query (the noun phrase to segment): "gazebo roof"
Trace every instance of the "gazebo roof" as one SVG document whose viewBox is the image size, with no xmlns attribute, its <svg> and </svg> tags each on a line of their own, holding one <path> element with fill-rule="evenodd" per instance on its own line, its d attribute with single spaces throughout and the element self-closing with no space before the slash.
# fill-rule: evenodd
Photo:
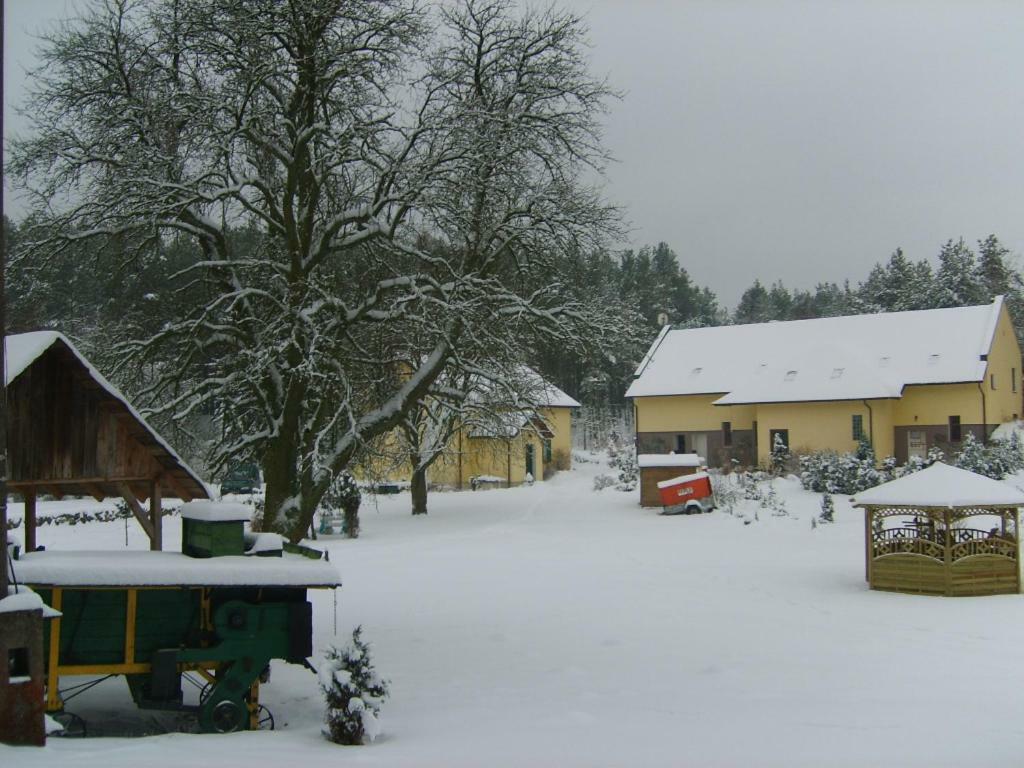
<svg viewBox="0 0 1024 768">
<path fill-rule="evenodd" d="M 991 479 L 973 472 L 938 462 L 925 469 L 861 492 L 852 499 L 854 506 L 891 506 L 957 508 L 962 507 L 1011 507 L 1024 506 L 1024 492 L 1008 483 Z"/>
</svg>

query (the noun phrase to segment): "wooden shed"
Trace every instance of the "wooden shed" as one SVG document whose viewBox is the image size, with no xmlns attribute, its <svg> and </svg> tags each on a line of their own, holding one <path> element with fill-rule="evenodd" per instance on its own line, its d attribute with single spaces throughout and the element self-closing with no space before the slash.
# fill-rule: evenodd
<svg viewBox="0 0 1024 768">
<path fill-rule="evenodd" d="M 1020 564 L 1019 508 L 1024 505 L 1024 492 L 1011 485 L 941 463 L 863 492 L 854 497 L 854 506 L 865 509 L 865 576 L 871 589 L 935 595 L 962 596 L 1020 593 L 1021 589 Z"/>
<path fill-rule="evenodd" d="M 705 464 L 704 458 L 696 454 L 691 453 L 671 454 L 641 454 L 637 457 L 640 475 L 641 507 L 658 507 L 663 506 L 657 483 L 684 475 L 693 474 L 700 470 Z"/>
<path fill-rule="evenodd" d="M 162 549 L 161 498 L 172 497 L 187 501 L 211 497 L 204 483 L 148 424 L 119 391 L 104 378 L 61 333 L 44 331 L 6 337 L 9 467 L 8 490 L 23 495 L 25 502 L 25 550 L 35 550 L 36 498 L 41 492 L 60 498 L 70 495 L 92 496 L 96 499 L 123 498 L 150 538 L 151 549 Z"/>
</svg>

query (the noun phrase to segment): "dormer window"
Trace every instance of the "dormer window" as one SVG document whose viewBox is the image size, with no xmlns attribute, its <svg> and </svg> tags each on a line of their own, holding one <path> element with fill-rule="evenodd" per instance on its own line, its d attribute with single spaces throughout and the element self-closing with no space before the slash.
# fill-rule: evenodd
<svg viewBox="0 0 1024 768">
<path fill-rule="evenodd" d="M 831 379 L 837 379 L 841 378 L 843 374 L 845 369 L 840 367 L 838 367 L 833 369 L 831 376 Z"/>
<path fill-rule="evenodd" d="M 928 365 L 933 366 L 938 364 L 940 360 L 940 354 L 931 354 L 928 358 Z"/>
<path fill-rule="evenodd" d="M 886 356 L 879 357 L 879 366 L 885 368 L 883 367 L 888 367 L 890 361 L 890 357 Z"/>
<path fill-rule="evenodd" d="M 785 375 L 785 381 L 792 381 L 796 378 L 798 371 L 796 370 L 789 370 Z"/>
<path fill-rule="evenodd" d="M 691 376 L 695 376 L 699 375 L 702 371 L 702 367 L 694 367 L 691 372 Z"/>
</svg>

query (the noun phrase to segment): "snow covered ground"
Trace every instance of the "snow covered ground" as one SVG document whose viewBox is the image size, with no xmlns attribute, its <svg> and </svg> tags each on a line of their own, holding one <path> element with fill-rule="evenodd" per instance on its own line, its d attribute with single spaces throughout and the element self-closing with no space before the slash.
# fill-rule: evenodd
<svg viewBox="0 0 1024 768">
<path fill-rule="evenodd" d="M 751 524 L 729 514 L 665 517 L 636 506 L 637 494 L 591 490 L 592 476 L 606 467 L 584 464 L 534 487 L 431 495 L 429 517 L 411 517 L 408 494 L 381 497 L 363 508 L 360 540 L 323 539 L 346 584 L 337 594 L 337 631 L 342 641 L 361 623 L 380 672 L 393 682 L 380 740 L 366 747 L 334 747 L 319 736 L 323 705 L 313 674 L 279 663 L 261 697 L 277 718 L 278 730 L 222 736 L 175 734 L 141 738 L 51 739 L 45 750 L 0 748 L 0 765 L 100 767 L 208 765 L 397 766 L 974 766 L 1019 764 L 1024 749 L 1024 667 L 1015 654 L 1024 646 L 1024 600 L 1017 596 L 951 599 L 868 592 L 863 579 L 863 517 L 837 498 L 837 524 L 811 529 L 821 496 L 802 491 L 794 480 L 775 481 L 791 516 L 778 518 L 763 510 Z M 123 522 L 40 527 L 40 542 L 51 548 L 124 548 Z M 111 679 L 68 707 L 93 723 L 122 708 L 124 717 L 147 717 L 132 709 L 124 681 Z M 333 641 L 334 603 L 330 592 L 314 593 L 317 646 Z M 129 546 L 144 547 L 143 533 L 129 522 Z M 169 518 L 164 541 L 177 541 L 179 520 Z"/>
</svg>

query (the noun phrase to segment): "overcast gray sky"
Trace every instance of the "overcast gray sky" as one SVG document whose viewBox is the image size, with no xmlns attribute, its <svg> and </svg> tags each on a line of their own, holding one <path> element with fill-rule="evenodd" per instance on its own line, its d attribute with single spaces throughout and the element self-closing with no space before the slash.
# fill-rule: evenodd
<svg viewBox="0 0 1024 768">
<path fill-rule="evenodd" d="M 944 239 L 963 236 L 972 242 L 994 232 L 1017 254 L 1024 252 L 1024 2 L 995 2 L 775 0 L 685 2 L 568 0 L 562 3 L 587 17 L 591 31 L 593 68 L 625 94 L 608 115 L 606 143 L 618 160 L 608 171 L 608 196 L 625 207 L 634 228 L 628 246 L 666 240 L 695 280 L 710 287 L 731 307 L 754 278 L 806 289 L 821 280 L 862 280 L 871 266 L 900 245 L 911 258 L 933 258 Z M 5 120 L 17 127 L 8 107 L 23 95 L 19 84 L 32 47 L 27 34 L 74 5 L 68 0 L 7 0 Z"/>
</svg>

